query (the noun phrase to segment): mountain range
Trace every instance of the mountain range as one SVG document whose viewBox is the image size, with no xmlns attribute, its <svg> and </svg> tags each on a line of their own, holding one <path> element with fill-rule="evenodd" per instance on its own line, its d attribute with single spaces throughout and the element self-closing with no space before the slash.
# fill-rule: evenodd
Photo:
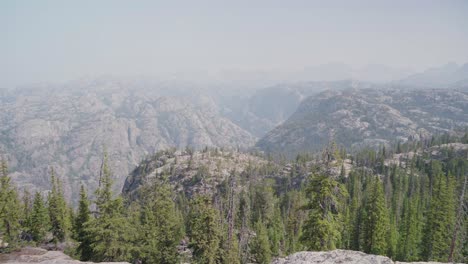
<svg viewBox="0 0 468 264">
<path fill-rule="evenodd" d="M 95 78 L 85 78 L 65 83 L 31 85 L 8 90 L 0 88 L 0 152 L 8 161 L 13 180 L 22 188 L 43 190 L 48 188 L 51 167 L 65 184 L 65 191 L 74 201 L 80 184 L 88 185 L 91 191 L 98 185 L 98 176 L 104 149 L 109 155 L 116 183 L 115 190 L 121 190 L 125 178 L 142 160 L 160 150 L 171 148 L 183 149 L 187 146 L 198 150 L 207 146 L 245 150 L 251 148 L 266 153 L 287 154 L 290 158 L 301 152 L 318 150 L 331 140 L 349 148 L 358 148 L 366 146 L 378 146 L 412 138 L 428 137 L 432 134 L 464 129 L 468 124 L 468 109 L 466 67 L 450 64 L 439 68 L 430 70 L 396 81 L 378 84 L 354 80 L 286 82 L 254 89 L 237 89 L 231 86 L 195 84 L 183 81 L 156 81 L 144 78 L 125 79 L 106 76 Z M 427 89 L 421 80 L 427 80 L 442 89 Z"/>
<path fill-rule="evenodd" d="M 197 102 L 180 97 L 158 96 L 144 90 L 132 90 L 123 88 L 116 84 L 108 83 L 104 85 L 93 85 L 91 90 L 82 85 L 74 89 L 36 89 L 30 92 L 10 93 L 1 98 L 0 113 L 0 147 L 2 154 L 6 154 L 12 173 L 12 178 L 24 189 L 44 188 L 49 185 L 49 173 L 52 167 L 64 182 L 66 192 L 75 194 L 81 182 L 93 189 L 97 186 L 97 177 L 104 149 L 108 152 L 117 184 L 116 188 L 120 189 L 127 174 L 134 167 L 145 157 L 161 149 L 172 147 L 183 148 L 190 146 L 197 148 L 208 146 L 220 146 L 236 148 L 246 148 L 255 143 L 255 137 L 218 113 L 208 101 L 198 97 Z"/>
</svg>

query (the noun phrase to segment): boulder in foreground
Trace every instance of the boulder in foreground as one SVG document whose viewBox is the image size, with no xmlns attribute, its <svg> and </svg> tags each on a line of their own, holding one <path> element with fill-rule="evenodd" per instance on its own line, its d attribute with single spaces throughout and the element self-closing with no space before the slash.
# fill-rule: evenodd
<svg viewBox="0 0 468 264">
<path fill-rule="evenodd" d="M 19 264 L 35 263 L 40 264 L 70 264 L 93 263 L 91 262 L 83 262 L 73 259 L 60 251 L 48 251 L 44 249 L 38 248 L 27 247 L 13 253 L 0 255 L 0 263 Z M 127 262 L 102 262 L 101 264 L 111 263 L 114 264 L 130 264 Z"/>
<path fill-rule="evenodd" d="M 406 264 L 404 263 L 410 264 L 407 262 L 393 262 L 389 257 L 367 254 L 363 253 L 363 252 L 347 250 L 332 250 L 334 251 L 322 252 L 307 252 L 309 251 L 298 252 L 284 258 L 280 258 L 273 261 L 272 264 L 345 264 L 343 263 L 352 264 Z M 440 262 L 409 262 L 415 264 L 435 264 Z"/>
</svg>

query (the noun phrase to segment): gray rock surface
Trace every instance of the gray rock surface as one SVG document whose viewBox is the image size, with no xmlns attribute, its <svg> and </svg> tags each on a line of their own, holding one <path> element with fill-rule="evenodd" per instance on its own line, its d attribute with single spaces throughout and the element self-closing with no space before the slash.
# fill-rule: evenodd
<svg viewBox="0 0 468 264">
<path fill-rule="evenodd" d="M 320 252 L 298 252 L 284 258 L 277 259 L 271 262 L 273 264 L 345 264 L 343 263 L 352 264 L 410 264 L 406 262 L 393 262 L 390 258 L 382 256 L 367 254 L 358 251 L 344 250 L 332 250 L 334 251 Z M 411 264 L 435 264 L 440 262 L 411 262 Z"/>
<path fill-rule="evenodd" d="M 209 149 L 210 150 L 188 152 L 190 151 L 162 151 L 144 161 L 130 173 L 125 182 L 122 192 L 123 194 L 131 197 L 137 194 L 139 189 L 149 187 L 148 183 L 151 183 L 162 175 L 168 175 L 171 183 L 177 192 L 184 192 L 189 196 L 198 193 L 213 193 L 218 186 L 231 175 L 240 177 L 240 174 L 250 167 L 260 167 L 268 164 L 271 166 L 279 169 L 279 166 L 257 156 L 246 153 L 231 150 Z M 249 182 L 252 183 L 259 179 L 252 178 Z M 241 186 L 240 180 L 238 180 Z"/>
<path fill-rule="evenodd" d="M 285 258 L 278 259 L 272 262 L 272 264 L 335 264 L 339 263 L 360 264 L 393 264 L 393 261 L 387 257 L 380 256 L 374 255 L 370 255 L 360 252 L 356 251 L 344 250 L 333 250 L 335 251 L 323 252 L 298 252 L 291 255 Z"/>
<path fill-rule="evenodd" d="M 71 264 L 90 263 L 94 262 L 83 262 L 76 260 L 74 260 L 70 257 L 62 252 L 58 251 L 48 251 L 43 249 L 37 248 L 29 248 L 24 248 L 20 251 L 8 254 L 4 254 L 0 255 L 0 263 L 17 264 L 26 264 L 30 263 L 45 264 Z M 127 262 L 101 262 L 101 264 L 130 264 Z"/>
<path fill-rule="evenodd" d="M 65 193 L 76 201 L 80 184 L 87 186 L 91 194 L 97 185 L 103 147 L 107 148 L 114 176 L 116 190 L 120 190 L 127 175 L 144 157 L 158 150 L 172 147 L 183 148 L 188 145 L 198 148 L 209 146 L 237 147 L 246 148 L 254 144 L 256 138 L 220 114 L 214 103 L 208 98 L 190 94 L 178 96 L 168 95 L 164 88 L 144 89 L 145 88 L 126 87 L 126 83 L 107 81 L 76 82 L 68 85 L 38 87 L 8 92 L 0 95 L 0 156 L 6 155 L 10 166 L 11 176 L 19 188 L 34 191 L 35 189 L 44 190 L 49 187 L 49 170 L 53 166 L 58 176 L 65 183 Z"/>
<path fill-rule="evenodd" d="M 267 152 L 276 153 L 280 152 L 293 156 L 299 152 L 308 152 L 320 149 L 332 139 L 341 145 L 351 148 L 358 148 L 366 146 L 378 146 L 406 140 L 410 138 L 417 139 L 428 137 L 434 133 L 450 132 L 457 129 L 463 130 L 468 124 L 468 92 L 453 90 L 380 90 L 360 89 L 352 89 L 343 91 L 327 91 L 305 99 L 294 114 L 281 125 L 270 131 L 267 135 L 257 142 L 257 147 Z"/>
</svg>

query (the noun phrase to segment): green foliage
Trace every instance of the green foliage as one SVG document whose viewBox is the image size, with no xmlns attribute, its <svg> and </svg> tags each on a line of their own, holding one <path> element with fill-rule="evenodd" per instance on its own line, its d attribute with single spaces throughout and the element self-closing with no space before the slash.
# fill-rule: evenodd
<svg viewBox="0 0 468 264">
<path fill-rule="evenodd" d="M 256 223 L 255 224 L 254 228 L 255 226 L 256 235 L 252 242 L 251 248 L 251 252 L 253 256 L 256 263 L 265 264 L 271 263 L 270 262 L 272 253 L 270 247 L 270 243 L 268 237 L 267 231 L 264 224 L 260 221 Z"/>
<path fill-rule="evenodd" d="M 372 185 L 371 190 L 370 188 L 371 194 L 366 203 L 366 217 L 364 220 L 364 249 L 366 253 L 381 255 L 385 255 L 387 253 L 388 245 L 388 239 L 389 219 L 382 183 L 377 178 Z"/>
<path fill-rule="evenodd" d="M 194 199 L 191 205 L 191 210 L 189 218 L 189 226 L 188 233 L 191 241 L 189 246 L 193 251 L 193 257 L 194 263 L 203 263 L 212 264 L 216 263 L 218 255 L 220 240 L 220 230 L 218 224 L 217 214 L 211 203 L 211 199 L 206 196 L 199 196 Z"/>
<path fill-rule="evenodd" d="M 124 210 L 122 198 L 113 198 L 111 173 L 107 163 L 107 156 L 105 153 L 103 161 L 101 178 L 100 182 L 100 186 L 96 191 L 96 207 L 97 215 L 85 224 L 85 231 L 87 235 L 87 239 L 91 248 L 93 253 L 90 259 L 94 261 L 126 261 L 132 258 L 133 246 L 132 242 L 135 240 L 136 233 L 128 222 L 124 214 Z"/>
<path fill-rule="evenodd" d="M 51 173 L 51 191 L 48 196 L 48 209 L 50 222 L 50 226 L 53 238 L 53 242 L 56 244 L 64 241 L 71 227 L 70 217 L 65 199 L 63 195 L 63 190 L 61 182 L 56 178 L 54 170 L 52 168 Z"/>
<path fill-rule="evenodd" d="M 301 250 L 302 249 L 299 239 L 301 235 L 302 230 L 302 226 L 305 219 L 305 211 L 300 209 L 305 205 L 305 198 L 302 192 L 293 191 L 287 194 L 287 217 L 285 226 L 286 246 L 286 254 L 290 254 Z"/>
<path fill-rule="evenodd" d="M 309 210 L 309 216 L 304 225 L 301 240 L 308 250 L 331 250 L 336 248 L 336 244 L 340 242 L 340 229 L 342 225 L 342 214 L 347 192 L 341 184 L 329 177 L 324 175 L 313 175 L 307 189 L 307 193 L 309 197 L 309 202 L 307 206 Z"/>
<path fill-rule="evenodd" d="M 254 194 L 251 195 L 252 201 L 252 223 L 255 223 L 259 221 L 268 224 L 273 220 L 275 199 L 273 187 L 273 183 L 270 181 L 265 181 L 253 186 L 253 190 L 250 191 Z"/>
<path fill-rule="evenodd" d="M 83 185 L 81 185 L 80 190 L 80 197 L 77 214 L 75 218 L 74 227 L 74 239 L 80 243 L 77 249 L 77 253 L 82 261 L 87 261 L 91 259 L 93 253 L 92 251 L 90 237 L 85 227 L 91 219 L 91 215 L 89 207 L 90 205 L 87 195 L 86 191 Z"/>
<path fill-rule="evenodd" d="M 220 254 L 220 263 L 229 264 L 241 264 L 240 260 L 239 255 L 240 257 L 239 245 L 237 239 L 233 236 L 230 241 L 224 241 L 227 243 L 224 243 L 225 245 Z"/>
<path fill-rule="evenodd" d="M 164 182 L 157 182 L 154 186 L 154 191 L 152 199 L 148 200 L 142 212 L 142 223 L 141 227 L 144 231 L 141 238 L 142 243 L 141 248 L 141 255 L 146 263 L 178 263 L 178 256 L 177 247 L 181 238 L 181 221 L 175 207 L 175 203 L 172 199 L 172 189 L 165 180 Z"/>
<path fill-rule="evenodd" d="M 417 197 L 405 200 L 403 209 L 403 213 L 401 218 L 400 227 L 400 235 L 398 243 L 397 252 L 397 259 L 403 261 L 415 261 L 419 259 L 419 248 L 421 232 L 420 223 L 420 215 L 417 211 L 418 201 Z"/>
<path fill-rule="evenodd" d="M 20 219 L 21 228 L 24 234 L 32 239 L 31 231 L 32 221 L 32 217 L 33 198 L 30 193 L 26 190 L 23 191 L 23 196 L 21 200 L 21 203 L 20 210 L 22 214 L 21 221 Z"/>
<path fill-rule="evenodd" d="M 34 198 L 31 216 L 31 223 L 30 230 L 33 240 L 39 243 L 44 242 L 45 237 L 49 228 L 49 218 L 46 206 L 42 196 L 39 192 L 36 192 Z"/>
<path fill-rule="evenodd" d="M 94 261 L 126 261 L 132 258 L 132 244 L 135 234 L 123 213 L 123 204 L 121 199 L 118 198 L 106 204 L 106 213 L 99 214 L 99 217 L 93 219 L 86 224 L 85 225 L 88 236 L 93 253 L 91 260 Z"/>
<path fill-rule="evenodd" d="M 444 261 L 448 260 L 450 240 L 454 226 L 455 216 L 455 205 L 454 194 L 455 192 L 453 179 L 450 175 L 446 176 L 442 174 L 441 167 L 438 162 L 434 161 L 432 167 L 432 171 L 434 176 L 432 193 L 429 210 L 427 214 L 424 230 L 424 236 L 422 242 L 422 256 L 425 260 Z"/>
<path fill-rule="evenodd" d="M 285 247 L 283 246 L 284 236 L 284 227 L 283 222 L 280 211 L 278 207 L 276 207 L 274 211 L 273 219 L 268 227 L 268 235 L 270 243 L 272 254 L 272 255 L 277 256 L 281 254 L 281 250 Z"/>
<path fill-rule="evenodd" d="M 8 169 L 6 161 L 2 159 L 1 161 L 0 190 L 0 239 L 8 243 L 9 243 L 10 248 L 14 248 L 18 245 L 19 241 L 20 226 L 19 222 L 20 218 L 20 205 L 16 189 L 12 186 L 10 178 L 8 175 Z"/>
<path fill-rule="evenodd" d="M 347 248 L 358 251 L 363 250 L 362 236 L 363 232 L 363 219 L 365 219 L 365 209 L 362 205 L 362 196 L 363 196 L 361 188 L 363 183 L 362 180 L 362 175 L 359 173 L 351 172 L 347 184 L 347 188 L 350 196 L 347 208 L 347 218 L 345 221 L 346 225 L 344 231 L 343 244 Z"/>
<path fill-rule="evenodd" d="M 350 249 L 388 256 L 400 261 L 436 260 L 445 262 L 453 255 L 454 262 L 465 262 L 468 250 L 468 221 L 463 210 L 467 198 L 464 192 L 468 161 L 453 149 L 439 148 L 440 161 L 430 161 L 434 154 L 426 152 L 407 159 L 403 154 L 398 164 L 388 165 L 386 158 L 392 157 L 394 150 L 382 148 L 378 151 L 365 149 L 352 156 L 332 145 L 325 153 L 328 165 L 322 168 L 308 155 L 298 155 L 295 162 L 288 163 L 283 158 L 281 166 L 272 161 L 259 165 L 251 161 L 241 174 L 234 173 L 219 184 L 217 175 L 210 173 L 209 166 L 198 168 L 199 185 L 174 182 L 175 177 L 160 175 L 130 196 L 124 204 L 123 196 L 112 194 L 112 176 L 105 153 L 94 202 L 91 207 L 84 186 L 80 191 L 80 198 L 76 215 L 68 208 L 60 182 L 52 171 L 51 189 L 46 204 L 41 193 L 36 193 L 33 200 L 26 189 L 20 199 L 8 176 L 6 163 L 2 161 L 2 172 L 0 180 L 0 237 L 12 246 L 21 245 L 20 236 L 26 238 L 30 235 L 36 243 L 68 241 L 70 237 L 78 242 L 76 252 L 67 251 L 85 261 L 121 261 L 151 263 L 177 263 L 181 261 L 196 263 L 269 263 L 273 257 L 285 255 L 304 250 L 330 250 L 336 248 Z M 408 142 L 399 144 L 400 151 L 414 150 L 418 147 L 460 140 L 449 136 L 435 137 L 432 142 Z M 185 251 L 182 256 L 178 250 L 179 246 L 189 245 L 193 258 Z M 349 157 L 354 168 L 348 173 L 342 166 Z M 142 174 L 151 172 L 150 165 L 139 168 Z M 189 188 L 190 191 L 174 193 L 174 187 Z M 200 186 L 209 188 L 202 188 L 204 195 L 196 194 Z M 307 181 L 306 177 L 311 170 L 315 174 Z M 198 164 L 192 151 L 193 167 Z M 330 165 L 335 165 L 334 172 L 330 173 Z M 216 155 L 206 150 L 203 155 Z M 209 186 L 217 186 L 211 192 Z M 219 170 L 223 165 L 218 161 Z M 73 219 L 73 229 L 69 224 Z"/>
</svg>

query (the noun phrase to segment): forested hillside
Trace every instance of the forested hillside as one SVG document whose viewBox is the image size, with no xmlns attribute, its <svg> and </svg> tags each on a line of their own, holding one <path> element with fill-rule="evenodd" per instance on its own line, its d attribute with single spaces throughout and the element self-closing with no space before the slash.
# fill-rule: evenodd
<svg viewBox="0 0 468 264">
<path fill-rule="evenodd" d="M 468 0 L 440 1 L 413 0 L 361 1 L 130 1 L 98 0 L 70 1 L 52 0 L 36 1 L 0 0 L 0 263 L 21 264 L 378 264 L 425 264 L 468 263 Z"/>
<path fill-rule="evenodd" d="M 366 149 L 350 154 L 338 145 L 331 143 L 318 155 L 298 155 L 293 162 L 269 159 L 258 155 L 212 148 L 196 151 L 190 149 L 164 151 L 151 156 L 132 172 L 127 180 L 122 194 L 113 193 L 113 169 L 107 155 L 103 156 L 98 188 L 90 201 L 87 188 L 81 187 L 79 206 L 74 210 L 64 197 L 62 184 L 53 171 L 50 172 L 51 192 L 30 194 L 19 190 L 11 183 L 6 162 L 2 162 L 0 209 L 2 240 L 8 243 L 10 249 L 26 244 L 47 245 L 62 248 L 80 260 L 105 261 L 141 261 L 145 263 L 177 263 L 182 260 L 197 263 L 269 263 L 273 258 L 304 250 L 324 251 L 341 248 L 388 256 L 395 260 L 406 261 L 427 260 L 467 262 L 468 248 L 466 206 L 468 135 L 455 137 L 447 135 L 383 147 L 378 150 Z"/>
<path fill-rule="evenodd" d="M 456 132 L 467 125 L 467 98 L 466 87 L 461 83 L 456 89 L 438 90 L 414 90 L 415 87 L 402 87 L 396 84 L 379 85 L 356 81 L 286 83 L 260 89 L 234 91 L 227 88 L 219 90 L 215 87 L 199 87 L 195 84 L 157 82 L 143 79 L 128 80 L 108 77 L 75 80 L 66 83 L 37 85 L 14 90 L 2 90 L 0 94 L 0 151 L 9 162 L 12 180 L 23 188 L 38 190 L 50 190 L 48 182 L 50 168 L 54 167 L 57 175 L 63 182 L 64 194 L 77 203 L 79 191 L 78 187 L 82 183 L 94 190 L 98 184 L 98 173 L 104 148 L 109 155 L 115 178 L 114 191 L 120 190 L 127 175 L 147 156 L 164 149 L 173 148 L 182 149 L 187 146 L 199 150 L 207 146 L 247 150 L 255 145 L 258 150 L 278 156 L 284 155 L 293 159 L 298 153 L 318 151 L 332 140 L 350 149 L 392 144 L 400 140 L 414 139 L 448 131 Z M 257 137 L 262 137 L 257 143 Z"/>
</svg>

